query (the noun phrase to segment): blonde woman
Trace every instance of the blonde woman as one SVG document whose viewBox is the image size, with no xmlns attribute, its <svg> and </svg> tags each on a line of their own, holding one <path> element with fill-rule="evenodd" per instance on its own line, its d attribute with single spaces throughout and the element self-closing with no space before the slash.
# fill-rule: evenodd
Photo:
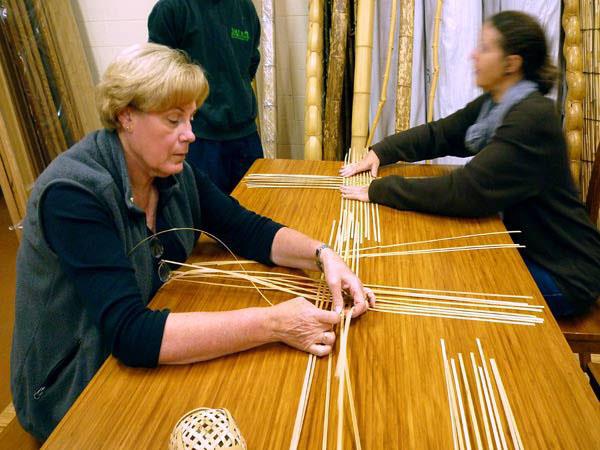
<svg viewBox="0 0 600 450">
<path fill-rule="evenodd" d="M 160 259 L 184 261 L 190 254 L 200 234 L 189 231 L 166 232 L 137 245 L 148 237 L 170 228 L 193 227 L 214 234 L 240 255 L 265 263 L 314 270 L 321 264 L 338 312 L 342 307 L 342 290 L 347 291 L 354 300 L 356 315 L 364 313 L 373 296 L 335 253 L 320 242 L 245 209 L 234 199 L 224 194 L 203 174 L 183 163 L 190 144 L 195 138 L 190 125 L 194 114 L 208 94 L 209 87 L 201 69 L 180 52 L 158 44 L 147 44 L 127 49 L 108 68 L 98 88 L 99 113 L 105 128 L 92 133 L 53 161 L 37 181 L 30 198 L 17 263 L 16 319 L 11 360 L 12 399 L 23 427 L 41 441 L 47 437 L 110 353 L 127 365 L 149 367 L 206 360 L 275 341 L 318 355 L 328 355 L 336 338 L 331 327 L 340 320 L 337 312 L 320 310 L 301 297 L 270 307 L 221 312 L 174 313 L 150 310 L 147 305 L 164 280 L 168 268 Z"/>
</svg>

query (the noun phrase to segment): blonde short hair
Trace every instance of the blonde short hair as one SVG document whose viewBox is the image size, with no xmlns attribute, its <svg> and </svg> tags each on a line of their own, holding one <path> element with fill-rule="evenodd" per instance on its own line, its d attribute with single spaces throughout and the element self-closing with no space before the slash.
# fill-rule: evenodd
<svg viewBox="0 0 600 450">
<path fill-rule="evenodd" d="M 205 100 L 209 92 L 208 82 L 201 67 L 193 62 L 184 52 L 154 43 L 147 43 L 127 48 L 108 66 L 96 90 L 97 106 L 102 124 L 109 129 L 116 129 L 120 127 L 118 116 L 128 105 L 145 112 L 162 112 L 174 107 L 185 105 L 195 101 L 198 109 Z"/>
</svg>

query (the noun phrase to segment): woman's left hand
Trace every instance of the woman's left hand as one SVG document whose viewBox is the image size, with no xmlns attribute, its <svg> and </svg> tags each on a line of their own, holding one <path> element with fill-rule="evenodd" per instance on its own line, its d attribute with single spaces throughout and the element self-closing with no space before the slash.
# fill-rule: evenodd
<svg viewBox="0 0 600 450">
<path fill-rule="evenodd" d="M 354 308 L 353 317 L 357 317 L 367 311 L 368 306 L 375 306 L 375 295 L 369 288 L 365 288 L 360 280 L 349 268 L 344 262 L 339 255 L 329 248 L 321 250 L 320 256 L 326 281 L 331 292 L 334 306 L 334 311 L 341 312 L 344 306 L 343 293 L 347 293 L 352 299 Z"/>
<path fill-rule="evenodd" d="M 368 194 L 369 186 L 360 186 L 342 185 L 340 189 L 342 194 L 342 197 L 348 199 L 353 200 L 357 200 L 365 202 L 369 202 L 369 196 Z"/>
</svg>

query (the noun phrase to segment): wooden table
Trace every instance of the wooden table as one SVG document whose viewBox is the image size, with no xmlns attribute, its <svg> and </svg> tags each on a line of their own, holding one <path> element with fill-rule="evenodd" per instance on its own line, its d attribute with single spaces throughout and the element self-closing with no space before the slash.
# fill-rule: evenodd
<svg viewBox="0 0 600 450">
<path fill-rule="evenodd" d="M 349 361 L 363 449 L 452 449 L 451 426 L 439 340 L 444 337 L 451 355 L 476 351 L 475 338 L 480 337 L 488 357 L 496 357 L 526 449 L 585 449 L 600 448 L 600 407 L 550 313 L 545 312 L 543 325 L 523 326 L 388 314 L 371 312 L 352 323 L 349 340 Z M 148 370 L 127 368 L 110 357 L 49 438 L 44 448 L 166 448 L 171 428 L 184 413 L 201 406 L 229 408 L 251 449 L 288 449 L 308 356 L 277 343 L 209 362 Z M 534 304 L 544 302 L 516 249 L 500 250 L 403 256 L 361 261 L 361 277 L 365 282 L 409 287 L 534 295 Z M 248 189 L 241 183 L 233 193 L 243 205 L 322 240 L 327 240 L 332 221 L 339 216 L 339 192 L 322 190 Z M 381 206 L 383 243 L 394 243 L 483 232 L 505 230 L 499 218 L 460 219 L 397 211 Z M 151 305 L 176 311 L 219 310 L 264 305 L 257 292 L 176 282 L 163 287 Z M 318 361 L 299 449 L 320 449 L 325 386 L 326 358 Z M 340 163 L 275 160 L 260 160 L 253 167 L 252 172 L 335 174 Z M 402 165 L 384 169 L 381 174 L 427 175 L 440 173 L 440 168 Z M 349 418 L 345 427 L 345 448 L 350 448 L 352 438 Z M 510 242 L 509 237 L 481 238 L 478 243 Z M 199 256 L 214 252 L 214 245 L 199 245 Z M 335 430 L 335 404 L 334 400 L 329 430 Z M 272 301 L 287 299 L 289 295 L 268 294 Z M 334 448 L 334 431 L 329 431 L 329 448 Z"/>
</svg>

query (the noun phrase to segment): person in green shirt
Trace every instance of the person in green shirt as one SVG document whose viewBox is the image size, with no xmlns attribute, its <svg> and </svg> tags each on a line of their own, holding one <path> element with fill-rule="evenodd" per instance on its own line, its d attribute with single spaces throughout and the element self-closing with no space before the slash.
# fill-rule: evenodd
<svg viewBox="0 0 600 450">
<path fill-rule="evenodd" d="M 197 139 L 190 147 L 187 161 L 197 168 L 205 172 L 223 192 L 230 193 L 256 159 L 263 156 L 262 145 L 256 128 L 257 102 L 251 84 L 255 76 L 260 60 L 259 46 L 261 29 L 257 13 L 251 0 L 160 0 L 155 5 L 148 18 L 149 41 L 185 51 L 194 62 L 202 66 L 210 86 L 209 96 L 194 118 L 193 131 Z"/>
<path fill-rule="evenodd" d="M 376 177 L 379 166 L 400 161 L 420 161 L 449 155 L 473 158 L 468 164 L 444 176 L 421 179 L 408 179 L 397 175 L 377 178 L 368 187 L 342 186 L 342 195 L 347 198 L 379 203 L 399 209 L 454 216 L 477 217 L 501 213 L 507 229 L 523 231 L 512 238 L 526 246 L 520 253 L 555 316 L 575 315 L 584 311 L 600 297 L 600 234 L 587 215 L 570 172 L 566 143 L 554 102 L 544 96 L 554 85 L 556 71 L 549 59 L 544 33 L 535 19 L 521 12 L 505 11 L 490 17 L 484 24 L 479 45 L 472 54 L 477 83 L 485 93 L 448 117 L 390 136 L 374 145 L 362 161 L 342 168 L 341 173 L 344 177 L 368 170 Z"/>
</svg>

